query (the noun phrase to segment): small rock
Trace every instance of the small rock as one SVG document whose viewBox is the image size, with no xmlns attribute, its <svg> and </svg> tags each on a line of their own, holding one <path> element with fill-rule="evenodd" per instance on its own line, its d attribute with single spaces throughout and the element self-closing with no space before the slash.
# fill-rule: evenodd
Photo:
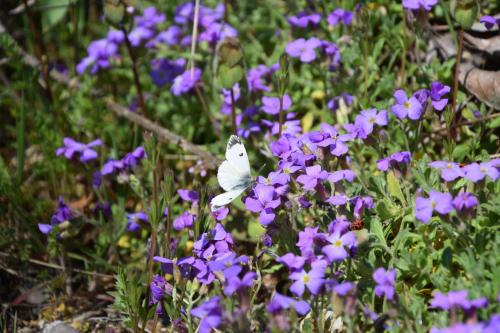
<svg viewBox="0 0 500 333">
<path fill-rule="evenodd" d="M 43 333 L 82 333 L 65 323 L 61 321 L 56 321 L 51 323 L 44 328 Z"/>
</svg>

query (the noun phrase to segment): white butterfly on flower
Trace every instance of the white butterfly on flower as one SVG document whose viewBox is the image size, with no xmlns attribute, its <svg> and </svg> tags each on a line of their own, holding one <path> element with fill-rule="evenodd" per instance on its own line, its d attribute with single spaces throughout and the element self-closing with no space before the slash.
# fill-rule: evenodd
<svg viewBox="0 0 500 333">
<path fill-rule="evenodd" d="M 218 168 L 217 178 L 219 184 L 226 192 L 215 197 L 210 202 L 212 211 L 217 209 L 230 203 L 235 199 L 240 196 L 251 183 L 250 169 L 250 165 L 246 149 L 238 136 L 232 135 L 228 142 L 225 155 L 226 159 Z"/>
</svg>

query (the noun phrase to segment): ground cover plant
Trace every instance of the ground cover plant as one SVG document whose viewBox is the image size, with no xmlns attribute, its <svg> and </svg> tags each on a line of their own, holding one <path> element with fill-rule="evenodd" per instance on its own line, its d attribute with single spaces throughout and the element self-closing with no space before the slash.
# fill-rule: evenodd
<svg viewBox="0 0 500 333">
<path fill-rule="evenodd" d="M 2 305 L 1 332 L 53 332 L 57 329 L 101 332 L 500 332 L 500 240 L 498 224 L 500 217 L 500 117 L 500 5 L 492 1 L 456 0 L 350 1 L 225 1 L 53 0 L 2 1 L 0 16 L 0 222 L 0 292 Z"/>
</svg>

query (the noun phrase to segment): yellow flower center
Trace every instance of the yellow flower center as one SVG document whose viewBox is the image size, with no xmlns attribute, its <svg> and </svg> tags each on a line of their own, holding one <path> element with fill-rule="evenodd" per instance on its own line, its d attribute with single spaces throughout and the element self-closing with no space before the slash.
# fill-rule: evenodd
<svg viewBox="0 0 500 333">
<path fill-rule="evenodd" d="M 409 108 L 410 107 L 410 103 L 411 102 L 408 101 L 404 102 L 404 106 L 405 108 Z"/>
<path fill-rule="evenodd" d="M 302 281 L 307 284 L 310 280 L 310 278 L 308 274 L 306 274 L 302 277 Z"/>
<path fill-rule="evenodd" d="M 486 171 L 487 171 L 485 167 L 481 167 L 480 169 L 482 173 L 486 173 Z"/>
<path fill-rule="evenodd" d="M 447 169 L 452 169 L 453 167 L 454 166 L 450 163 L 449 163 L 446 165 Z"/>
<path fill-rule="evenodd" d="M 230 266 L 232 265 L 231 262 L 226 262 L 225 264 L 226 268 L 232 267 Z"/>
<path fill-rule="evenodd" d="M 370 117 L 369 120 L 370 123 L 375 123 L 375 118 L 374 117 Z"/>
<path fill-rule="evenodd" d="M 336 247 L 341 247 L 342 245 L 342 241 L 340 240 L 336 240 L 334 244 L 332 244 Z"/>
<path fill-rule="evenodd" d="M 431 207 L 434 208 L 436 207 L 437 203 L 438 202 L 432 201 L 431 202 Z"/>
</svg>

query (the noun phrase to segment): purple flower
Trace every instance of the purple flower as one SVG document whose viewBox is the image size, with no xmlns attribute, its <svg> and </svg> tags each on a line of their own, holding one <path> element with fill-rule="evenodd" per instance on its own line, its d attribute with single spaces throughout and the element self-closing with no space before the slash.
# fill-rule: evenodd
<svg viewBox="0 0 500 333">
<path fill-rule="evenodd" d="M 173 287 L 168 283 L 167 282 L 164 277 L 159 275 L 155 275 L 152 280 L 150 286 L 151 293 L 152 295 L 152 299 L 150 300 L 150 304 L 156 304 L 159 302 L 161 302 L 165 295 L 166 294 L 171 295 L 173 290 Z"/>
<path fill-rule="evenodd" d="M 468 294 L 467 290 L 460 290 L 458 291 L 450 291 L 449 293 L 445 294 L 438 292 L 435 293 L 433 298 L 430 303 L 432 308 L 437 308 L 443 310 L 449 310 L 453 308 L 465 308 L 468 304 Z"/>
<path fill-rule="evenodd" d="M 150 75 L 152 79 L 154 84 L 159 87 L 162 87 L 167 84 L 172 84 L 177 76 L 183 73 L 186 61 L 181 58 L 173 61 L 166 59 L 155 59 L 150 62 L 151 70 Z"/>
<path fill-rule="evenodd" d="M 143 147 L 139 146 L 133 151 L 128 153 L 120 160 L 115 160 L 111 159 L 106 162 L 101 170 L 102 175 L 106 175 L 116 173 L 123 173 L 132 169 L 136 167 L 140 160 L 142 160 L 146 155 Z"/>
<path fill-rule="evenodd" d="M 354 98 L 353 96 L 349 94 L 344 92 L 340 96 L 336 96 L 331 99 L 327 104 L 328 109 L 332 111 L 336 111 L 340 106 L 341 99 L 343 103 L 348 106 L 352 105 Z"/>
<path fill-rule="evenodd" d="M 175 230 L 179 231 L 186 228 L 191 228 L 193 225 L 194 220 L 196 219 L 196 215 L 194 215 L 188 212 L 184 212 L 178 217 L 174 220 L 173 225 L 174 230 Z"/>
<path fill-rule="evenodd" d="M 359 217 L 364 209 L 364 208 L 371 209 L 374 207 L 373 198 L 369 196 L 356 196 L 350 199 L 351 203 L 354 203 L 354 216 Z"/>
<path fill-rule="evenodd" d="M 288 55 L 294 58 L 300 58 L 301 62 L 307 63 L 311 62 L 316 59 L 316 54 L 315 49 L 321 45 L 321 41 L 314 37 L 307 40 L 300 38 L 292 42 L 288 43 L 285 50 Z"/>
<path fill-rule="evenodd" d="M 219 327 L 222 321 L 222 312 L 220 306 L 220 297 L 216 296 L 204 302 L 199 306 L 191 310 L 191 315 L 201 319 L 199 329 L 199 333 L 210 333 L 212 329 Z"/>
<path fill-rule="evenodd" d="M 496 25 L 500 26 L 500 18 L 496 19 L 495 17 L 487 15 L 480 17 L 480 23 L 483 23 L 486 29 L 489 30 L 493 29 L 496 23 Z"/>
<path fill-rule="evenodd" d="M 166 30 L 159 33 L 155 38 L 154 44 L 155 43 L 162 43 L 171 46 L 178 45 L 180 42 L 182 32 L 181 28 L 175 25 L 172 25 Z"/>
<path fill-rule="evenodd" d="M 153 259 L 154 262 L 156 262 L 160 263 L 163 273 L 173 275 L 174 267 L 174 265 L 173 260 L 159 256 L 154 256 Z"/>
<path fill-rule="evenodd" d="M 313 295 L 317 295 L 323 285 L 325 272 L 326 264 L 319 263 L 315 265 L 313 262 L 311 270 L 308 272 L 303 269 L 299 272 L 295 272 L 291 274 L 289 278 L 295 281 L 290 287 L 290 291 L 299 297 L 303 295 L 306 287 Z"/>
<path fill-rule="evenodd" d="M 473 208 L 479 204 L 479 202 L 477 198 L 472 194 L 467 192 L 462 192 L 455 197 L 453 201 L 453 206 L 457 212 L 463 213 L 467 213 L 471 212 Z"/>
<path fill-rule="evenodd" d="M 76 70 L 79 75 L 83 74 L 88 67 L 92 66 L 90 73 L 93 74 L 97 73 L 101 69 L 105 69 L 110 67 L 110 59 L 118 56 L 119 45 L 116 41 L 118 40 L 114 34 L 111 34 L 111 40 L 105 39 L 96 40 L 91 42 L 87 48 L 88 56 L 84 58 L 76 65 Z"/>
<path fill-rule="evenodd" d="M 227 37 L 238 37 L 238 31 L 229 24 L 223 23 L 213 22 L 200 34 L 199 39 L 201 41 L 206 41 L 212 45 L 216 45 L 220 40 L 224 40 Z"/>
<path fill-rule="evenodd" d="M 332 26 L 336 26 L 337 25 L 341 22 L 346 26 L 351 24 L 353 17 L 353 12 L 341 8 L 337 8 L 331 13 L 330 14 L 327 18 L 328 25 Z"/>
<path fill-rule="evenodd" d="M 73 218 L 73 215 L 69 206 L 63 201 L 62 196 L 59 196 L 58 200 L 58 204 L 57 208 L 55 212 L 52 216 L 49 224 L 38 224 L 39 230 L 44 234 L 48 234 L 52 231 L 53 227 L 60 224 Z"/>
<path fill-rule="evenodd" d="M 242 256 L 236 257 L 236 254 L 233 252 L 228 252 L 226 253 L 222 253 L 214 256 L 213 260 L 208 263 L 208 265 L 211 271 L 216 272 L 220 271 L 223 272 L 225 278 L 228 279 L 237 276 L 242 270 L 242 264 L 248 264 L 248 256 Z"/>
<path fill-rule="evenodd" d="M 325 234 L 318 232 L 319 227 L 311 228 L 313 227 L 306 227 L 304 230 L 299 232 L 299 237 L 298 241 L 296 245 L 298 246 L 301 251 L 303 257 L 309 257 L 314 254 L 314 245 L 316 241 L 324 241 L 326 238 Z"/>
<path fill-rule="evenodd" d="M 306 190 L 310 190 L 314 189 L 317 185 L 319 181 L 324 180 L 328 177 L 328 172 L 325 171 L 321 169 L 321 166 L 317 165 L 313 165 L 315 166 L 307 167 L 305 168 L 306 173 L 297 177 L 297 182 L 301 183 L 302 184 L 304 189 Z"/>
<path fill-rule="evenodd" d="M 304 266 L 306 259 L 306 258 L 299 256 L 297 256 L 292 253 L 289 253 L 277 258 L 276 261 L 283 264 L 289 268 L 287 269 L 294 270 L 300 270 Z"/>
<path fill-rule="evenodd" d="M 140 224 L 141 222 L 146 223 L 148 223 L 148 217 L 146 213 L 142 212 L 138 212 L 136 213 L 128 213 L 126 214 L 127 218 L 127 230 L 134 232 L 138 231 L 141 227 Z"/>
<path fill-rule="evenodd" d="M 199 194 L 197 191 L 184 189 L 179 189 L 177 192 L 183 201 L 187 201 L 195 203 L 199 201 Z"/>
<path fill-rule="evenodd" d="M 264 82 L 264 77 L 272 73 L 271 69 L 270 69 L 264 65 L 258 65 L 258 66 L 249 70 L 247 75 L 247 79 L 249 86 L 250 91 L 265 91 L 269 93 L 270 89 Z"/>
<path fill-rule="evenodd" d="M 229 208 L 228 208 L 224 206 L 224 207 L 219 208 L 211 212 L 212 215 L 216 221 L 221 221 L 226 218 L 229 212 Z"/>
<path fill-rule="evenodd" d="M 395 97 L 397 103 L 392 107 L 392 111 L 398 118 L 403 119 L 408 116 L 410 119 L 415 120 L 419 119 L 423 111 L 422 105 L 419 101 L 415 96 L 410 97 L 410 99 L 407 98 L 406 93 L 402 90 L 396 90 L 394 94 L 394 99 Z"/>
<path fill-rule="evenodd" d="M 430 11 L 434 5 L 435 6 L 437 4 L 438 0 L 403 0 L 402 2 L 403 8 L 413 10 L 417 10 L 421 7 L 426 11 Z"/>
<path fill-rule="evenodd" d="M 253 190 L 255 197 L 247 197 L 245 200 L 245 207 L 252 212 L 256 213 L 260 213 L 260 221 L 263 225 L 267 225 L 271 223 L 275 219 L 275 215 L 273 209 L 277 208 L 280 204 L 280 199 L 273 199 L 276 193 L 274 187 L 261 184 L 257 184 Z"/>
<path fill-rule="evenodd" d="M 194 68 L 193 74 L 189 69 L 174 79 L 174 82 L 171 88 L 171 92 L 176 96 L 179 96 L 190 91 L 197 85 L 200 83 L 202 72 L 199 68 Z"/>
<path fill-rule="evenodd" d="M 352 170 L 347 169 L 345 170 L 340 170 L 330 173 L 328 177 L 328 180 L 334 183 L 338 182 L 341 180 L 346 180 L 351 183 L 354 179 L 356 175 L 355 174 Z"/>
<path fill-rule="evenodd" d="M 69 161 L 73 158 L 75 154 L 79 155 L 80 161 L 84 163 L 88 162 L 97 158 L 99 154 L 94 150 L 90 148 L 94 147 L 101 146 L 103 142 L 99 139 L 95 140 L 87 144 L 81 143 L 67 137 L 63 139 L 64 146 L 57 149 L 55 154 L 58 156 L 64 155 Z"/>
<path fill-rule="evenodd" d="M 345 282 L 337 284 L 333 287 L 333 291 L 338 295 L 342 297 L 348 296 L 347 295 L 355 288 L 355 284 L 352 282 Z"/>
<path fill-rule="evenodd" d="M 311 26 L 313 27 L 318 25 L 321 19 L 321 17 L 319 14 L 315 13 L 308 14 L 308 13 L 303 12 L 301 13 L 296 14 L 298 15 L 288 17 L 288 22 L 293 26 L 301 28 L 308 28 L 306 27 Z"/>
<path fill-rule="evenodd" d="M 429 198 L 417 197 L 415 206 L 416 214 L 417 219 L 424 223 L 428 223 L 434 211 L 436 211 L 440 214 L 444 215 L 449 213 L 453 209 L 452 202 L 452 196 L 448 193 L 443 193 L 431 190 L 429 193 Z"/>
<path fill-rule="evenodd" d="M 460 177 L 464 177 L 464 173 L 461 169 L 458 163 L 442 161 L 435 161 L 429 163 L 429 166 L 436 169 L 440 169 L 441 171 L 441 178 L 446 181 L 450 182 L 455 180 Z"/>
<path fill-rule="evenodd" d="M 144 9 L 142 16 L 135 16 L 134 19 L 136 26 L 141 26 L 147 28 L 153 28 L 157 25 L 163 23 L 165 20 L 165 14 L 161 13 L 162 12 L 157 11 L 155 7 L 148 7 Z"/>
<path fill-rule="evenodd" d="M 376 269 L 372 276 L 376 284 L 374 291 L 377 296 L 381 297 L 384 295 L 388 300 L 392 300 L 394 296 L 394 287 L 396 272 L 393 268 L 387 271 L 381 267 Z"/>
<path fill-rule="evenodd" d="M 372 133 L 374 125 L 385 126 L 388 124 L 388 114 L 386 110 L 382 110 L 379 112 L 374 108 L 370 109 L 361 111 L 360 115 L 356 116 L 355 125 L 363 129 L 366 136 Z"/>
<path fill-rule="evenodd" d="M 274 115 L 278 114 L 280 110 L 280 101 L 279 97 L 273 97 L 263 96 L 262 99 L 262 109 L 265 113 L 269 114 Z M 288 110 L 291 106 L 292 105 L 292 101 L 289 95 L 285 94 L 283 97 L 283 102 L 282 107 L 284 111 Z"/>
<path fill-rule="evenodd" d="M 257 277 L 257 274 L 254 272 L 247 272 L 241 279 L 236 276 L 232 277 L 227 280 L 226 285 L 224 288 L 224 293 L 226 296 L 230 296 L 234 294 L 235 292 L 249 288 L 252 286 L 253 282 Z"/>
<path fill-rule="evenodd" d="M 275 293 L 271 301 L 268 306 L 268 311 L 273 314 L 282 311 L 283 309 L 287 309 L 293 306 L 296 312 L 301 315 L 306 315 L 310 311 L 310 307 L 308 303 L 302 300 L 297 301 L 290 297 L 277 293 Z"/>
<path fill-rule="evenodd" d="M 430 96 L 434 109 L 438 111 L 442 111 L 448 103 L 448 99 L 446 98 L 442 98 L 442 97 L 450 92 L 450 87 L 436 81 L 435 81 L 431 83 Z"/>
<path fill-rule="evenodd" d="M 499 169 L 500 163 L 500 159 L 496 159 L 488 162 L 476 163 L 469 164 L 463 167 L 463 171 L 465 172 L 465 178 L 466 178 L 474 183 L 484 179 L 488 175 L 494 182 L 498 179 L 500 175 Z"/>
<path fill-rule="evenodd" d="M 327 237 L 327 240 L 330 244 L 323 247 L 322 251 L 328 258 L 330 262 L 341 261 L 348 257 L 348 253 L 345 248 L 351 249 L 350 248 L 356 245 L 356 238 L 353 232 L 348 232 L 342 235 L 339 230 L 334 233 Z"/>
<path fill-rule="evenodd" d="M 398 152 L 391 155 L 392 156 L 377 161 L 377 168 L 382 171 L 387 171 L 391 165 L 392 166 L 398 168 L 402 165 L 407 164 L 411 161 L 411 153 L 407 151 L 402 151 L 404 152 Z"/>
</svg>

